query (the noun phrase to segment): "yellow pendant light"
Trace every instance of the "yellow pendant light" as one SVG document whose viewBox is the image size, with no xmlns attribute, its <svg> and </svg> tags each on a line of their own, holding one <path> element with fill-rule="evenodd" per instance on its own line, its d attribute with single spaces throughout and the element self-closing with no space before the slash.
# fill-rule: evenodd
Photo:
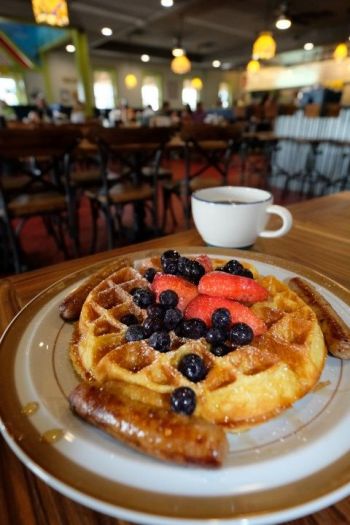
<svg viewBox="0 0 350 525">
<path fill-rule="evenodd" d="M 337 61 L 341 61 L 345 59 L 348 55 L 348 48 L 346 43 L 341 43 L 337 45 L 333 53 L 333 58 Z"/>
<path fill-rule="evenodd" d="M 44 23 L 53 26 L 65 26 L 69 24 L 68 9 L 66 0 L 32 0 L 32 7 L 36 23 Z"/>
<path fill-rule="evenodd" d="M 268 60 L 274 57 L 276 52 L 276 43 L 273 37 L 271 32 L 264 31 L 260 33 L 260 34 L 254 43 L 253 48 L 252 55 L 255 60 L 262 59 Z"/>
<path fill-rule="evenodd" d="M 133 74 L 127 74 L 124 80 L 125 84 L 128 89 L 132 89 L 136 87 L 137 85 L 137 79 L 135 75 Z"/>
<path fill-rule="evenodd" d="M 171 62 L 171 69 L 175 74 L 179 74 L 180 75 L 188 73 L 191 69 L 191 63 L 187 56 L 184 53 L 182 56 L 178 56 L 174 58 Z"/>
<path fill-rule="evenodd" d="M 246 69 L 248 73 L 255 73 L 259 71 L 261 67 L 261 66 L 258 60 L 252 59 L 248 62 Z"/>
<path fill-rule="evenodd" d="M 194 77 L 191 81 L 191 86 L 195 89 L 199 91 L 202 90 L 203 86 L 203 82 L 202 82 L 201 78 L 197 77 Z"/>
</svg>

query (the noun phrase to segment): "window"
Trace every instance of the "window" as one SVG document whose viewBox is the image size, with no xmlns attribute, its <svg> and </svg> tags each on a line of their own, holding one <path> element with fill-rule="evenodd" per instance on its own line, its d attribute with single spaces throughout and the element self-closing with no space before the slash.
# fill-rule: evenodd
<svg viewBox="0 0 350 525">
<path fill-rule="evenodd" d="M 18 84 L 14 78 L 7 76 L 0 76 L 0 100 L 4 100 L 9 106 L 18 105 L 20 102 L 20 96 Z"/>
<path fill-rule="evenodd" d="M 95 103 L 96 108 L 102 110 L 107 109 L 111 109 L 115 107 L 115 81 L 113 73 L 108 71 L 94 71 L 94 82 L 93 87 L 94 91 Z"/>
<path fill-rule="evenodd" d="M 143 78 L 141 91 L 142 103 L 143 107 L 151 106 L 154 111 L 159 110 L 160 104 L 160 82 L 158 77 L 154 76 L 146 76 Z"/>
<path fill-rule="evenodd" d="M 222 105 L 223 108 L 227 108 L 232 105 L 231 104 L 231 92 L 229 84 L 226 82 L 222 82 L 219 84 L 218 97 L 221 101 Z"/>
<path fill-rule="evenodd" d="M 188 104 L 192 110 L 196 109 L 197 102 L 199 101 L 199 92 L 195 87 L 194 88 L 190 79 L 186 79 L 183 83 L 182 96 L 182 102 L 183 106 Z"/>
</svg>

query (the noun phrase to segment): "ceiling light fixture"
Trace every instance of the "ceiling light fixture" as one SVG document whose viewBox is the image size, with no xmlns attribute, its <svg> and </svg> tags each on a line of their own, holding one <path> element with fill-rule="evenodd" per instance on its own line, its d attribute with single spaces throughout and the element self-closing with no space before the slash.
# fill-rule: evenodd
<svg viewBox="0 0 350 525">
<path fill-rule="evenodd" d="M 194 77 L 191 81 L 191 86 L 195 89 L 199 91 L 202 90 L 203 86 L 203 82 L 200 77 Z"/>
<path fill-rule="evenodd" d="M 276 43 L 273 37 L 271 32 L 264 31 L 263 30 L 255 41 L 253 45 L 252 55 L 254 60 L 262 59 L 267 60 L 271 59 L 275 56 L 276 52 Z"/>
<path fill-rule="evenodd" d="M 174 3 L 173 0 L 161 0 L 161 6 L 167 8 L 172 7 Z"/>
<path fill-rule="evenodd" d="M 333 53 L 333 58 L 337 61 L 343 61 L 348 55 L 348 48 L 346 43 L 341 43 L 337 45 Z"/>
<path fill-rule="evenodd" d="M 172 55 L 175 57 L 179 57 L 185 55 L 185 51 L 181 46 L 177 46 L 172 49 Z"/>
<path fill-rule="evenodd" d="M 252 59 L 248 62 L 246 69 L 248 73 L 255 73 L 259 71 L 261 67 L 261 66 L 258 60 Z"/>
<path fill-rule="evenodd" d="M 287 2 L 283 2 L 280 7 L 279 11 L 279 15 L 275 23 L 276 28 L 280 30 L 286 30 L 290 28 L 292 24 L 291 18 L 288 14 L 288 9 Z"/>
<path fill-rule="evenodd" d="M 304 50 L 309 51 L 310 51 L 314 48 L 314 44 L 312 42 L 308 42 L 304 44 Z"/>
<path fill-rule="evenodd" d="M 101 30 L 102 35 L 107 36 L 112 36 L 113 34 L 113 30 L 111 28 L 107 27 L 103 27 Z"/>
<path fill-rule="evenodd" d="M 67 4 L 66 0 L 47 0 L 44 2 L 41 0 L 32 0 L 32 7 L 36 23 L 44 23 L 53 26 L 65 26 L 69 24 L 69 20 Z"/>
<path fill-rule="evenodd" d="M 215 68 L 219 68 L 221 65 L 221 61 L 219 60 L 213 60 L 212 65 Z"/>
<path fill-rule="evenodd" d="M 150 56 L 147 54 L 142 54 L 140 58 L 142 62 L 146 62 L 145 63 L 150 61 Z"/>
<path fill-rule="evenodd" d="M 137 79 L 135 75 L 133 74 L 127 74 L 124 80 L 125 84 L 128 89 L 132 89 L 136 87 L 137 85 Z"/>
<path fill-rule="evenodd" d="M 68 53 L 74 53 L 76 50 L 75 46 L 72 44 L 67 44 L 65 48 Z"/>
<path fill-rule="evenodd" d="M 181 75 L 184 74 L 188 73 L 191 69 L 191 63 L 187 56 L 184 53 L 183 55 L 174 57 L 171 62 L 171 69 L 173 73 Z"/>
</svg>

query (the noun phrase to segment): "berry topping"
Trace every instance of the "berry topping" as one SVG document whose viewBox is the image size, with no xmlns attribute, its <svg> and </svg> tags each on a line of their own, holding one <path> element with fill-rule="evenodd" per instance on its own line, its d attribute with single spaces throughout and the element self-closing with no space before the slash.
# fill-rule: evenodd
<svg viewBox="0 0 350 525">
<path fill-rule="evenodd" d="M 193 284 L 189 282 L 185 279 L 181 277 L 173 275 L 166 275 L 157 273 L 151 285 L 151 289 L 156 295 L 157 300 L 159 300 L 160 293 L 166 290 L 173 290 L 177 295 L 179 299 L 177 307 L 183 312 L 187 305 L 197 294 L 197 287 Z"/>
<path fill-rule="evenodd" d="M 206 336 L 206 340 L 209 344 L 214 345 L 218 345 L 224 343 L 227 338 L 228 332 L 225 330 L 218 328 L 210 328 L 207 332 Z"/>
<path fill-rule="evenodd" d="M 241 276 L 246 277 L 252 279 L 254 279 L 253 273 L 248 269 L 247 268 L 243 268 L 243 269 L 240 274 Z"/>
<path fill-rule="evenodd" d="M 201 279 L 198 288 L 199 293 L 214 296 L 223 297 L 239 301 L 251 303 L 266 300 L 268 296 L 268 291 L 257 282 L 250 278 L 237 275 L 233 275 L 219 271 L 206 273 Z"/>
<path fill-rule="evenodd" d="M 230 311 L 226 308 L 217 308 L 213 313 L 211 319 L 213 328 L 219 328 L 228 329 L 230 326 L 232 321 Z"/>
<path fill-rule="evenodd" d="M 138 324 L 138 320 L 136 316 L 133 314 L 126 314 L 120 318 L 120 322 L 128 326 L 135 325 L 136 325 Z"/>
<path fill-rule="evenodd" d="M 144 332 L 146 337 L 148 337 L 154 332 L 160 331 L 163 327 L 163 322 L 160 318 L 154 317 L 148 317 L 144 320 L 143 324 Z"/>
<path fill-rule="evenodd" d="M 233 351 L 232 347 L 230 347 L 224 344 L 219 344 L 221 345 L 212 346 L 211 349 L 210 349 L 213 354 L 218 357 L 222 357 L 229 353 L 232 349 Z"/>
<path fill-rule="evenodd" d="M 191 339 L 198 339 L 205 336 L 207 329 L 206 325 L 201 319 L 195 318 L 191 318 L 180 323 L 176 328 L 175 332 L 179 337 L 183 337 Z"/>
<path fill-rule="evenodd" d="M 224 265 L 223 270 L 228 273 L 235 275 L 241 275 L 241 273 L 244 268 L 243 265 L 237 260 L 233 259 L 229 261 Z"/>
<path fill-rule="evenodd" d="M 254 337 L 253 331 L 250 326 L 242 322 L 238 323 L 234 323 L 230 331 L 230 340 L 234 346 L 241 346 L 246 345 L 251 343 Z"/>
<path fill-rule="evenodd" d="M 207 370 L 204 363 L 203 359 L 199 355 L 192 353 L 183 356 L 178 364 L 178 370 L 188 379 L 192 382 L 198 382 L 204 379 L 207 373 Z"/>
<path fill-rule="evenodd" d="M 157 272 L 155 268 L 151 267 L 147 269 L 146 270 L 144 274 L 144 278 L 148 280 L 151 284 L 153 281 L 154 277 Z"/>
<path fill-rule="evenodd" d="M 181 312 L 178 308 L 170 308 L 165 312 L 163 324 L 164 323 L 165 330 L 172 330 L 182 321 L 183 317 L 182 313 Z"/>
<path fill-rule="evenodd" d="M 161 259 L 161 263 L 164 273 L 176 275 L 178 272 L 178 260 L 180 256 L 180 255 L 177 251 L 173 250 L 167 250 L 162 254 Z"/>
<path fill-rule="evenodd" d="M 195 393 L 191 388 L 187 387 L 179 387 L 174 390 L 171 394 L 170 401 L 171 408 L 174 412 L 183 414 L 187 415 L 191 415 L 194 411 L 196 406 L 196 397 Z"/>
<path fill-rule="evenodd" d="M 125 334 L 125 338 L 127 342 L 138 341 L 146 338 L 145 332 L 143 326 L 136 324 L 138 325 L 133 325 L 129 326 Z"/>
<path fill-rule="evenodd" d="M 198 284 L 201 278 L 205 273 L 205 269 L 198 261 L 194 260 L 184 257 L 180 257 L 178 261 L 178 273 L 182 276 L 189 281 L 195 283 L 193 284 Z"/>
<path fill-rule="evenodd" d="M 176 307 L 179 301 L 178 295 L 172 290 L 163 290 L 159 295 L 159 302 L 162 306 L 169 307 Z"/>
<path fill-rule="evenodd" d="M 208 255 L 202 254 L 195 258 L 196 261 L 202 265 L 206 273 L 214 270 L 213 269 L 212 261 Z"/>
<path fill-rule="evenodd" d="M 164 331 L 158 331 L 153 333 L 150 337 L 148 341 L 149 345 L 154 348 L 154 349 L 164 353 L 169 351 L 171 342 L 170 337 L 168 333 Z"/>
<path fill-rule="evenodd" d="M 164 309 L 161 305 L 157 304 L 151 304 L 147 309 L 147 311 L 148 317 L 155 318 L 163 319 L 164 317 L 165 310 Z"/>
<path fill-rule="evenodd" d="M 146 288 L 137 288 L 132 291 L 133 300 L 135 304 L 141 308 L 146 308 L 151 305 L 154 301 L 154 295 L 150 289 Z"/>
<path fill-rule="evenodd" d="M 243 322 L 249 325 L 253 330 L 255 335 L 260 335 L 266 332 L 266 326 L 263 320 L 257 317 L 250 308 L 237 302 L 221 297 L 214 297 L 199 294 L 188 305 L 185 311 L 184 319 L 198 318 L 203 320 L 209 328 L 211 326 L 212 318 L 212 314 L 218 309 L 227 309 L 230 313 L 232 322 Z M 227 274 L 228 277 L 234 277 Z"/>
</svg>

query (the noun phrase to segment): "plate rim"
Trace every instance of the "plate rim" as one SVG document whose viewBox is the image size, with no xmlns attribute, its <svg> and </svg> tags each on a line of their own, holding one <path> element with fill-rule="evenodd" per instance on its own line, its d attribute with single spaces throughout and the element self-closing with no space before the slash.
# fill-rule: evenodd
<svg viewBox="0 0 350 525">
<path fill-rule="evenodd" d="M 311 475 L 284 486 L 262 491 L 255 495 L 253 503 L 249 494 L 244 496 L 235 495 L 207 497 L 167 494 L 130 487 L 120 482 L 112 482 L 85 469 L 79 465 L 73 463 L 74 481 L 72 483 L 72 462 L 53 447 L 40 445 L 42 452 L 38 461 L 37 452 L 33 454 L 32 444 L 38 441 L 38 432 L 27 417 L 20 414 L 21 405 L 16 394 L 15 378 L 10 374 L 4 374 L 4 369 L 14 371 L 15 351 L 3 351 L 21 338 L 21 330 L 16 330 L 22 325 L 26 326 L 34 316 L 59 292 L 95 271 L 114 259 L 127 257 L 133 261 L 163 253 L 163 248 L 136 251 L 111 257 L 88 265 L 61 278 L 37 294 L 14 318 L 0 339 L 0 362 L 5 359 L 8 367 L 0 367 L 0 379 L 5 391 L 5 401 L 0 404 L 0 430 L 9 446 L 26 466 L 52 487 L 79 502 L 107 514 L 132 519 L 141 520 L 145 523 L 160 519 L 162 524 L 169 523 L 175 520 L 189 523 L 200 520 L 208 522 L 213 519 L 233 523 L 244 518 L 251 523 L 258 523 L 260 518 L 281 519 L 281 515 L 296 517 L 303 514 L 307 507 L 314 507 L 319 500 L 318 509 L 328 505 L 341 497 L 348 484 L 350 489 L 350 451 L 327 467 Z M 277 266 L 285 270 L 297 273 L 324 287 L 350 306 L 350 292 L 342 285 L 319 272 L 299 263 L 273 256 L 249 251 L 205 247 L 201 246 L 185 247 L 175 247 L 180 253 L 195 254 L 201 253 L 250 260 Z M 310 489 L 305 490 L 305 482 Z M 26 440 L 20 439 L 25 434 Z"/>
</svg>

